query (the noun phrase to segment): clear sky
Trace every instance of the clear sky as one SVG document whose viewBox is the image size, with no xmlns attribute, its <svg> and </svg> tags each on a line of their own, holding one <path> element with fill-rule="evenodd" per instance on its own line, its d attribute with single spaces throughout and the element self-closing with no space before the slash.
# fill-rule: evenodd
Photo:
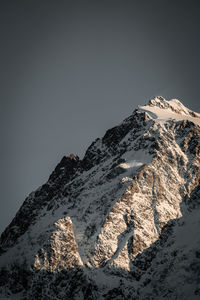
<svg viewBox="0 0 200 300">
<path fill-rule="evenodd" d="M 82 157 L 86 149 L 95 138 L 103 135 L 106 129 L 116 125 L 133 111 L 138 104 L 144 104 L 155 95 L 161 95 L 167 98 L 178 98 L 189 108 L 200 112 L 199 91 L 200 73 L 200 41 L 199 37 L 200 27 L 200 1 L 142 0 L 134 1 L 102 0 L 96 1 L 28 0 L 24 1 L 0 0 L 0 83 L 0 117 L 1 145 L 0 149 L 1 171 L 0 233 L 8 225 L 28 194 L 44 183 L 62 156 L 74 153 Z"/>
</svg>

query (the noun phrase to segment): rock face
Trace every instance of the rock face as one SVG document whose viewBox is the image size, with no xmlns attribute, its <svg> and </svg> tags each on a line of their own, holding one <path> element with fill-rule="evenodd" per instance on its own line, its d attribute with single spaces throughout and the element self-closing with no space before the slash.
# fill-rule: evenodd
<svg viewBox="0 0 200 300">
<path fill-rule="evenodd" d="M 156 97 L 144 106 L 140 106 L 126 119 L 119 125 L 107 131 L 103 138 L 95 140 L 88 149 L 83 159 L 73 155 L 63 158 L 50 176 L 48 182 L 29 195 L 11 223 L 2 234 L 0 242 L 0 295 L 7 299 L 71 299 L 199 299 L 200 295 L 200 155 L 200 114 L 191 111 L 176 99 L 168 101 L 161 97 Z"/>
</svg>

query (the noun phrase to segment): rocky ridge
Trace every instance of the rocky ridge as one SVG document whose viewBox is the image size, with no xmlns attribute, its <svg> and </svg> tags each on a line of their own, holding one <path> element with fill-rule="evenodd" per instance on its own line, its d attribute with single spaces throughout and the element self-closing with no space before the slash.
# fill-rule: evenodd
<svg viewBox="0 0 200 300">
<path fill-rule="evenodd" d="M 166 299 L 198 299 L 200 295 L 200 257 L 198 248 L 200 244 L 199 232 L 200 186 L 200 115 L 188 109 L 177 99 L 167 100 L 162 97 L 154 97 L 147 105 L 139 107 L 119 125 L 107 131 L 103 138 L 95 140 L 88 149 L 83 159 L 73 155 L 62 159 L 50 176 L 48 182 L 29 195 L 11 223 L 2 234 L 0 242 L 0 264 L 1 268 L 0 292 L 5 298 L 22 299 Z"/>
</svg>

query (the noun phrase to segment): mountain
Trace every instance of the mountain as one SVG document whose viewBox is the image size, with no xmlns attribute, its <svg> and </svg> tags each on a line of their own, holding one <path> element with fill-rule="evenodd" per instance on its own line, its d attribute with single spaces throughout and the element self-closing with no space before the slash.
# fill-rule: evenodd
<svg viewBox="0 0 200 300">
<path fill-rule="evenodd" d="M 200 298 L 200 115 L 188 109 L 177 99 L 167 100 L 162 97 L 155 97 L 146 105 L 137 107 L 130 116 L 117 126 L 108 130 L 103 137 L 95 140 L 88 148 L 83 159 L 72 154 L 62 159 L 50 176 L 48 181 L 28 196 L 10 224 L 1 235 L 0 244 L 0 295 L 5 299 L 134 299 L 138 300 L 171 299 L 191 300 Z"/>
</svg>

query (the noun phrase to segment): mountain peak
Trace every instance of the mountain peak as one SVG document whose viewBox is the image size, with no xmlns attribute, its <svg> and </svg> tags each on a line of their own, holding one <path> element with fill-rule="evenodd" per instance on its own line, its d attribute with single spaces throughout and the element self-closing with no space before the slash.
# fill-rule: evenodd
<svg viewBox="0 0 200 300">
<path fill-rule="evenodd" d="M 192 111 L 185 107 L 180 100 L 176 99 L 167 100 L 163 97 L 161 96 L 157 96 L 155 97 L 149 101 L 149 106 L 153 107 L 155 106 L 164 109 L 169 109 L 176 113 L 180 114 L 191 115 L 191 113 Z M 192 116 L 194 116 L 193 114 Z"/>
<path fill-rule="evenodd" d="M 164 97 L 160 96 L 155 96 L 154 98 L 149 100 L 148 105 L 153 106 L 157 106 L 161 108 L 162 108 L 166 107 L 167 101 Z"/>
<path fill-rule="evenodd" d="M 188 120 L 198 125 L 200 125 L 200 114 L 196 113 L 184 106 L 182 102 L 180 100 L 176 99 L 166 100 L 164 97 L 160 96 L 155 96 L 153 99 L 149 100 L 148 104 L 143 106 L 139 106 L 139 110 L 147 112 L 151 118 L 155 119 L 159 121 L 165 122 L 173 119 L 173 120 L 177 121 L 184 120 Z"/>
<path fill-rule="evenodd" d="M 200 197 L 200 126 L 200 116 L 187 109 L 178 99 L 167 100 L 162 97 L 154 97 L 147 105 L 138 107 L 133 113 L 118 125 L 106 131 L 104 136 L 95 140 L 88 148 L 83 159 L 73 154 L 63 157 L 50 176 L 48 181 L 28 196 L 12 221 L 2 234 L 0 241 L 0 298 L 9 299 L 139 299 L 194 299 L 194 295 L 199 296 L 199 253 L 200 236 L 199 231 Z"/>
</svg>

